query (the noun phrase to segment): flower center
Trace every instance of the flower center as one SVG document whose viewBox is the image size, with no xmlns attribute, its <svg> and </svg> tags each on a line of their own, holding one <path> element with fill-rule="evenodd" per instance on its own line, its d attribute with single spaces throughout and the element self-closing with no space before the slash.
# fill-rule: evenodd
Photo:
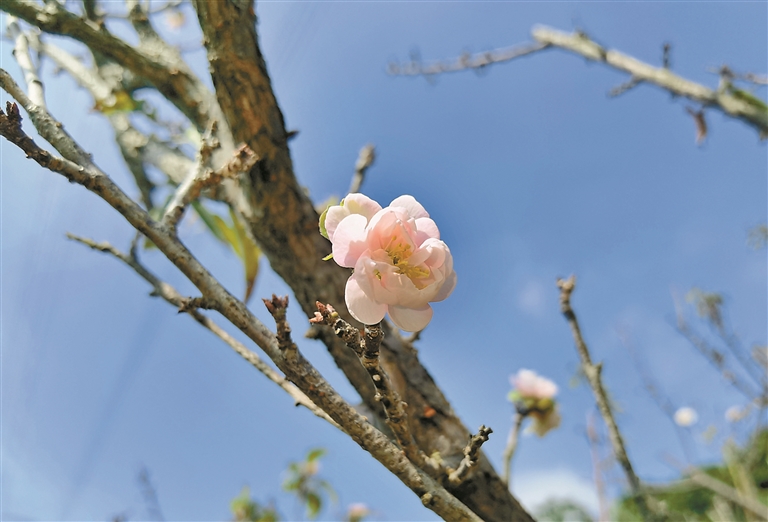
<svg viewBox="0 0 768 522">
<path fill-rule="evenodd" d="M 427 285 L 421 284 L 418 280 L 429 276 L 429 269 L 419 266 L 412 266 L 406 261 L 412 254 L 412 249 L 411 245 L 404 242 L 395 235 L 393 235 L 389 246 L 385 249 L 393 265 L 398 268 L 398 273 L 405 275 L 420 289 Z"/>
</svg>

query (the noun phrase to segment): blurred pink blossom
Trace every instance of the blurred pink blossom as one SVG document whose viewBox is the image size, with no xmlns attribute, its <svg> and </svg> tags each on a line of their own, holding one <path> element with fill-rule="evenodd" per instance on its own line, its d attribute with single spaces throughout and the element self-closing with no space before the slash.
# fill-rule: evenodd
<svg viewBox="0 0 768 522">
<path fill-rule="evenodd" d="M 526 369 L 520 369 L 517 374 L 510 377 L 510 382 L 515 389 L 522 398 L 543 399 L 553 399 L 558 392 L 558 388 L 556 384 L 547 378 L 538 375 L 533 371 Z"/>
<path fill-rule="evenodd" d="M 341 266 L 355 269 L 345 288 L 345 300 L 351 315 L 364 324 L 377 324 L 387 313 L 398 328 L 412 332 L 422 330 L 431 320 L 433 312 L 429 303 L 443 300 L 449 296 L 457 283 L 450 250 L 441 239 L 438 228 L 427 212 L 411 195 L 397 197 L 386 209 L 362 194 L 350 194 L 337 206 L 330 207 L 321 219 L 320 227 L 332 244 L 333 259 Z"/>
</svg>

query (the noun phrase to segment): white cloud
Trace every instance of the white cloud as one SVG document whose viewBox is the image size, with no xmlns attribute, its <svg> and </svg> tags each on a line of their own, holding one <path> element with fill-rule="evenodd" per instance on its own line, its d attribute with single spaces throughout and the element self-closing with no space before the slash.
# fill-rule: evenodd
<svg viewBox="0 0 768 522">
<path fill-rule="evenodd" d="M 544 288 L 542 284 L 535 280 L 528 280 L 518 294 L 517 299 L 517 304 L 520 310 L 526 313 L 535 316 L 540 317 L 546 312 L 546 296 Z"/>
<path fill-rule="evenodd" d="M 513 477 L 512 488 L 515 495 L 527 510 L 533 511 L 547 500 L 558 499 L 567 499 L 572 500 L 587 509 L 590 513 L 597 514 L 599 510 L 599 500 L 592 482 L 579 476 L 571 470 L 561 468 L 552 470 L 523 473 Z"/>
</svg>

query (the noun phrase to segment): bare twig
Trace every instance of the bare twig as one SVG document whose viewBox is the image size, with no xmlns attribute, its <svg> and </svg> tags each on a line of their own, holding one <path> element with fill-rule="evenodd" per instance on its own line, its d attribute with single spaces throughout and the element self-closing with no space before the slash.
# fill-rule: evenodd
<svg viewBox="0 0 768 522">
<path fill-rule="evenodd" d="M 364 181 L 366 172 L 370 166 L 375 162 L 375 148 L 373 144 L 367 144 L 360 150 L 358 158 L 355 165 L 355 172 L 348 193 L 358 193 Z"/>
<path fill-rule="evenodd" d="M 503 475 L 502 479 L 507 486 L 507 487 L 511 487 L 511 462 L 517 448 L 519 437 L 519 435 L 525 416 L 516 411 L 513 426 L 509 433 L 507 443 L 503 455 Z"/>
<path fill-rule="evenodd" d="M 464 451 L 464 457 L 461 461 L 457 469 L 450 472 L 447 480 L 455 485 L 459 485 L 470 472 L 472 468 L 476 465 L 478 461 L 480 448 L 488 439 L 493 430 L 485 425 L 481 425 L 477 434 L 472 436 Z"/>
<path fill-rule="evenodd" d="M 591 387 L 597 403 L 598 408 L 608 429 L 610 440 L 617 460 L 623 469 L 628 481 L 635 501 L 644 520 L 654 520 L 658 518 L 650 511 L 647 499 L 642 489 L 641 483 L 634 470 L 625 449 L 623 439 L 613 415 L 601 377 L 602 363 L 593 364 L 588 348 L 583 339 L 577 319 L 570 303 L 571 294 L 575 288 L 576 280 L 573 275 L 566 280 L 558 279 L 557 284 L 560 290 L 560 296 L 561 310 L 571 328 L 576 347 L 581 361 L 581 367 Z"/>
<path fill-rule="evenodd" d="M 713 367 L 719 371 L 723 378 L 748 399 L 752 400 L 761 395 L 760 391 L 755 391 L 750 384 L 746 382 L 735 372 L 730 369 L 726 355 L 694 332 L 690 327 L 684 316 L 679 300 L 675 298 L 676 316 L 676 328 L 680 334 L 684 336 L 704 357 Z"/>
<path fill-rule="evenodd" d="M 473 69 L 477 70 L 485 68 L 491 65 L 505 62 L 540 51 L 549 46 L 545 44 L 526 44 L 475 54 L 464 53 L 455 60 L 435 62 L 425 66 L 421 64 L 420 59 L 414 58 L 410 62 L 403 64 L 390 63 L 388 69 L 389 74 L 399 76 L 431 76 L 442 73 L 457 72 Z"/>
<path fill-rule="evenodd" d="M 258 158 L 247 145 L 241 145 L 237 150 L 234 157 L 227 163 L 220 168 L 214 171 L 204 168 L 190 176 L 177 189 L 167 208 L 162 221 L 174 229 L 187 206 L 199 197 L 203 189 L 217 185 L 226 179 L 236 178 L 241 172 L 246 172 L 257 163 Z"/>
<path fill-rule="evenodd" d="M 327 305 L 317 302 L 318 313 L 309 321 L 314 324 L 325 324 L 332 327 L 334 331 L 358 356 L 364 367 L 370 376 L 377 391 L 377 400 L 383 405 L 387 418 L 387 423 L 408 459 L 434 475 L 440 472 L 440 465 L 421 451 L 416 444 L 408 426 L 408 418 L 405 408 L 405 404 L 392 386 L 389 378 L 380 366 L 379 355 L 379 348 L 384 337 L 384 333 L 380 324 L 365 326 L 365 334 L 363 338 L 357 329 L 341 318 L 331 305 Z"/>
<path fill-rule="evenodd" d="M 642 80 L 632 76 L 629 80 L 610 90 L 608 94 L 609 97 L 616 97 L 621 95 L 627 92 L 642 83 Z"/>
</svg>

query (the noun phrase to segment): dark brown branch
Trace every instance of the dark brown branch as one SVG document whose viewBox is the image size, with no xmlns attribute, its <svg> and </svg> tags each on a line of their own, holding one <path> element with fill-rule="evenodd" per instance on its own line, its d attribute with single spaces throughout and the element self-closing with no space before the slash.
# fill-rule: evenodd
<svg viewBox="0 0 768 522">
<path fill-rule="evenodd" d="M 572 333 L 581 362 L 581 367 L 591 387 L 597 403 L 598 408 L 608 429 L 610 439 L 614 453 L 628 480 L 633 497 L 644 520 L 654 520 L 658 518 L 650 511 L 647 499 L 642 489 L 641 482 L 635 473 L 626 451 L 622 437 L 610 406 L 601 376 L 602 364 L 593 364 L 588 348 L 583 339 L 577 319 L 570 303 L 571 294 L 575 288 L 576 280 L 573 275 L 566 280 L 558 279 L 557 284 L 560 290 L 560 296 L 561 310 L 571 328 Z"/>
</svg>

